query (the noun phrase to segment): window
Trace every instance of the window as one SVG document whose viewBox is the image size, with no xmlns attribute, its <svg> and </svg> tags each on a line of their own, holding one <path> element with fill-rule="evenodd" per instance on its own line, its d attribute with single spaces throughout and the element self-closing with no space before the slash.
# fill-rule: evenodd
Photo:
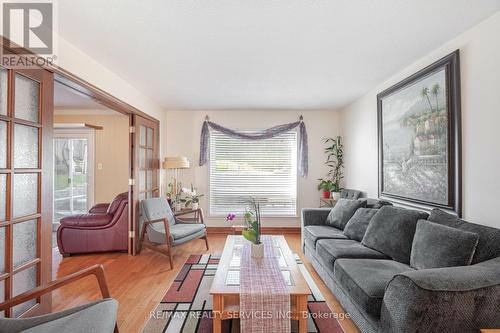
<svg viewBox="0 0 500 333">
<path fill-rule="evenodd" d="M 231 212 L 236 213 L 243 213 L 250 195 L 254 197 L 261 203 L 261 211 L 263 216 L 296 216 L 297 168 L 297 132 L 291 131 L 270 139 L 260 140 L 244 140 L 230 137 L 214 130 L 210 135 L 210 215 L 225 215 Z"/>
</svg>

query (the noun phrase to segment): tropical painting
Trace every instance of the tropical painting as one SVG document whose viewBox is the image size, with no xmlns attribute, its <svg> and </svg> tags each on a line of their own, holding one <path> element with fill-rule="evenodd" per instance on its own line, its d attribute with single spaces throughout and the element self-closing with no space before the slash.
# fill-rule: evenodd
<svg viewBox="0 0 500 333">
<path fill-rule="evenodd" d="M 436 73 L 388 97 L 383 100 L 383 118 L 384 182 L 384 191 L 399 194 L 409 198 L 424 200 L 447 204 L 448 200 L 448 175 L 447 149 L 448 139 L 447 126 L 448 122 L 445 92 L 445 69 Z"/>
<path fill-rule="evenodd" d="M 448 70 L 446 66 L 442 66 L 402 84 L 398 85 L 390 91 L 379 95 L 379 141 L 382 161 L 381 166 L 380 192 L 384 195 L 392 196 L 412 201 L 445 207 L 451 206 L 450 192 L 453 196 L 454 190 L 450 191 L 450 178 L 450 172 L 454 173 L 454 169 L 449 166 L 455 162 L 450 158 L 450 148 L 456 144 L 450 145 L 450 118 L 450 92 Z"/>
</svg>

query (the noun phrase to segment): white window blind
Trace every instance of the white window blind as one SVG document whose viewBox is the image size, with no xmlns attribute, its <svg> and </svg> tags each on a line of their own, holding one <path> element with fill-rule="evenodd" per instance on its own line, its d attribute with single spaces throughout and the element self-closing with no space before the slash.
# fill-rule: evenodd
<svg viewBox="0 0 500 333">
<path fill-rule="evenodd" d="M 296 216 L 297 170 L 297 131 L 291 131 L 270 139 L 260 140 L 244 140 L 230 137 L 217 131 L 211 131 L 210 139 L 210 215 L 225 215 L 229 213 L 243 213 L 247 204 L 249 196 L 255 197 L 261 204 L 261 212 L 263 216 Z"/>
</svg>

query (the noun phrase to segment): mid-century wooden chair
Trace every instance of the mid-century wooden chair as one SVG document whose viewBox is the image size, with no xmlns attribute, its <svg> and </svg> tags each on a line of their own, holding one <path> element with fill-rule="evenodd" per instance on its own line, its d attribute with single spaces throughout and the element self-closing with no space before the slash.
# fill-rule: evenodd
<svg viewBox="0 0 500 333">
<path fill-rule="evenodd" d="M 34 317 L 18 318 L 0 318 L 0 331 L 12 333 L 21 332 L 30 332 L 45 333 L 56 332 L 60 333 L 113 332 L 118 333 L 118 328 L 116 322 L 118 303 L 115 299 L 110 298 L 109 290 L 105 278 L 103 267 L 102 265 L 95 265 L 88 268 L 61 278 L 51 282 L 46 285 L 35 288 L 8 300 L 0 304 L 0 312 L 41 296 L 68 284 L 90 275 L 94 275 L 97 278 L 103 299 L 73 308 L 58 312 Z"/>
<path fill-rule="evenodd" d="M 201 238 L 205 240 L 206 247 L 207 251 L 209 248 L 202 209 L 180 211 L 174 215 L 167 201 L 163 198 L 152 198 L 141 201 L 141 220 L 142 224 L 141 231 L 141 248 L 145 247 L 168 256 L 171 268 L 173 267 L 172 258 L 172 247 L 185 243 L 189 241 Z M 179 216 L 185 216 L 190 214 L 194 214 L 195 218 L 190 218 L 180 219 Z"/>
</svg>

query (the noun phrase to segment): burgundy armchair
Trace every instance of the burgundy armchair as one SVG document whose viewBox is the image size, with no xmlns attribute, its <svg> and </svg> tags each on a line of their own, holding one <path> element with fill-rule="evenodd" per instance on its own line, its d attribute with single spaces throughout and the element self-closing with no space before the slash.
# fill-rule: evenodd
<svg viewBox="0 0 500 333">
<path fill-rule="evenodd" d="M 128 251 L 128 192 L 117 195 L 111 204 L 98 204 L 91 208 L 88 214 L 83 214 L 66 217 L 60 220 L 60 225 L 57 231 L 57 240 L 59 251 L 63 256 L 68 256 L 72 254 L 114 251 Z"/>
</svg>

